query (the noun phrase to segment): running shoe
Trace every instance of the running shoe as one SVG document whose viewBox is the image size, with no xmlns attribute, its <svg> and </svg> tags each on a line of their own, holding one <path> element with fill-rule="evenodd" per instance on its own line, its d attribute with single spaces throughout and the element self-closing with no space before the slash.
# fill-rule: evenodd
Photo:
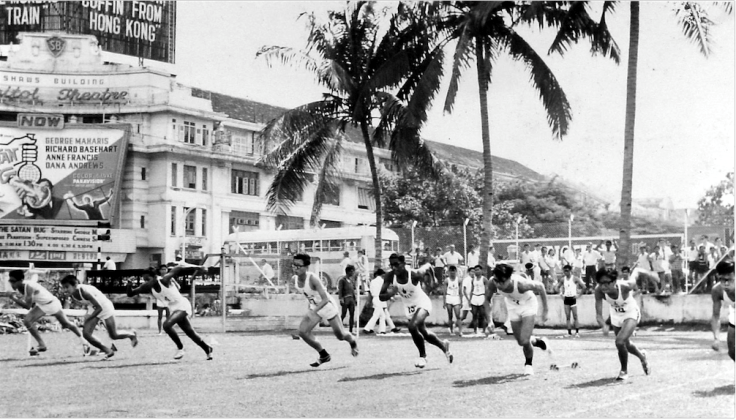
<svg viewBox="0 0 736 420">
<path fill-rule="evenodd" d="M 183 358 L 185 354 L 185 353 L 184 349 L 178 349 L 174 357 L 175 360 L 178 360 Z"/>
<path fill-rule="evenodd" d="M 415 367 L 420 368 L 420 369 L 425 367 L 426 365 L 426 358 L 424 357 L 420 357 L 416 359 L 415 363 Z"/>
<path fill-rule="evenodd" d="M 105 354 L 105 357 L 101 360 L 110 360 L 113 356 L 114 358 L 115 353 L 116 352 L 112 351 L 109 353 Z"/>
<path fill-rule="evenodd" d="M 351 348 L 351 354 L 353 357 L 357 357 L 359 355 L 359 351 L 358 347 L 357 342 L 354 342 L 350 344 Z"/>
<path fill-rule="evenodd" d="M 648 363 L 647 351 L 641 351 L 641 353 L 644 357 L 644 360 L 641 361 L 644 372 L 646 375 L 650 375 L 651 371 L 651 369 Z"/>
<path fill-rule="evenodd" d="M 111 350 L 115 352 L 119 351 L 118 350 L 113 342 L 111 345 Z"/>
<path fill-rule="evenodd" d="M 367 330 L 363 329 L 361 332 L 364 334 L 369 335 L 369 334 L 373 334 L 375 332 L 372 330 Z"/>
<path fill-rule="evenodd" d="M 321 357 L 315 362 L 310 364 L 311 367 L 318 367 L 323 364 L 331 361 L 331 355 L 328 354 L 326 357 Z"/>
<path fill-rule="evenodd" d="M 137 332 L 138 331 L 134 330 L 133 331 L 134 336 L 131 339 L 131 343 L 133 348 L 135 348 L 138 344 L 138 339 Z"/>
<path fill-rule="evenodd" d="M 532 365 L 525 365 L 524 368 L 524 372 L 523 374 L 527 376 L 530 376 L 534 375 L 534 370 Z"/>
<path fill-rule="evenodd" d="M 396 327 L 391 330 L 392 333 L 399 333 L 401 330 L 401 328 L 397 327 Z"/>
<path fill-rule="evenodd" d="M 207 359 L 205 360 L 213 360 L 213 353 L 214 349 L 213 347 L 208 345 L 208 349 L 206 352 Z"/>
<path fill-rule="evenodd" d="M 452 364 L 454 359 L 454 357 L 452 353 L 450 351 L 450 344 L 449 340 L 444 340 L 445 350 L 445 355 L 448 362 L 448 363 Z"/>
<path fill-rule="evenodd" d="M 616 381 L 624 381 L 628 380 L 628 373 L 625 371 L 621 371 L 618 376 L 617 375 Z"/>
</svg>

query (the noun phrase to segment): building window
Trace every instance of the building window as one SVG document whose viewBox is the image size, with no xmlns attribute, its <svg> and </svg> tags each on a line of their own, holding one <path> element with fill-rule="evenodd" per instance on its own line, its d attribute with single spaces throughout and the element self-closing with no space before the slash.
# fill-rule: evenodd
<svg viewBox="0 0 736 420">
<path fill-rule="evenodd" d="M 176 206 L 172 206 L 171 209 L 171 216 L 170 235 L 172 236 L 176 236 L 176 221 L 177 217 Z"/>
<path fill-rule="evenodd" d="M 172 163 L 172 176 L 171 181 L 172 187 L 177 187 L 178 185 L 177 181 L 178 177 L 178 164 L 176 163 Z"/>
<path fill-rule="evenodd" d="M 182 131 L 183 129 L 184 128 L 177 125 L 177 121 L 176 119 L 172 119 L 172 126 L 173 140 L 177 141 L 179 137 L 179 132 L 180 128 Z"/>
<path fill-rule="evenodd" d="M 195 236 L 195 228 L 196 210 L 189 212 L 189 207 L 184 207 L 183 210 L 186 215 L 185 226 L 185 236 Z"/>
<path fill-rule="evenodd" d="M 379 158 L 379 164 L 383 165 L 385 169 L 389 171 L 394 173 L 398 172 L 398 171 L 395 164 L 394 164 L 393 160 L 389 159 Z"/>
<path fill-rule="evenodd" d="M 320 221 L 320 225 L 325 227 L 325 229 L 332 228 L 341 228 L 342 226 L 342 222 L 337 221 L 333 221 L 321 219 Z"/>
<path fill-rule="evenodd" d="M 195 123 L 193 122 L 184 121 L 184 127 L 183 125 L 184 133 L 184 141 L 185 143 L 194 144 L 195 142 Z"/>
<path fill-rule="evenodd" d="M 206 225 L 207 227 L 207 210 L 202 208 L 201 213 L 201 235 L 199 236 L 206 236 L 207 234 Z"/>
<path fill-rule="evenodd" d="M 203 125 L 202 132 L 202 145 L 206 147 L 210 140 L 210 131 L 208 126 L 207 125 Z"/>
<path fill-rule="evenodd" d="M 147 168 L 143 167 L 141 169 L 141 180 L 146 180 L 146 169 Z"/>
<path fill-rule="evenodd" d="M 256 172 L 252 172 L 237 170 L 232 170 L 231 183 L 231 193 L 255 196 L 259 196 L 259 174 Z"/>
<path fill-rule="evenodd" d="M 206 168 L 202 168 L 202 189 L 203 191 L 207 191 L 208 189 L 208 169 Z"/>
<path fill-rule="evenodd" d="M 340 187 L 335 187 L 325 186 L 325 195 L 324 204 L 339 206 L 340 204 Z"/>
<path fill-rule="evenodd" d="M 358 187 L 358 208 L 366 210 L 375 211 L 375 200 L 372 195 L 372 191 L 366 188 L 362 188 Z"/>
<path fill-rule="evenodd" d="M 259 213 L 247 212 L 235 211 L 230 212 L 230 225 L 233 229 L 233 231 L 242 232 L 247 231 L 258 230 L 260 217 Z"/>
<path fill-rule="evenodd" d="M 280 215 L 277 215 L 276 220 L 276 224 L 277 228 L 280 224 L 282 226 L 282 230 L 287 230 L 304 229 L 304 219 L 300 217 L 296 217 Z"/>
<path fill-rule="evenodd" d="M 185 188 L 192 189 L 196 189 L 197 168 L 194 166 L 183 165 L 183 178 L 184 176 L 183 187 Z"/>
<path fill-rule="evenodd" d="M 244 135 L 232 135 L 232 148 L 233 154 L 243 156 L 252 156 L 256 153 L 255 136 L 256 136 L 255 132 L 250 132 Z"/>
<path fill-rule="evenodd" d="M 141 215 L 140 218 L 140 228 L 143 229 L 145 228 L 145 215 Z"/>
</svg>

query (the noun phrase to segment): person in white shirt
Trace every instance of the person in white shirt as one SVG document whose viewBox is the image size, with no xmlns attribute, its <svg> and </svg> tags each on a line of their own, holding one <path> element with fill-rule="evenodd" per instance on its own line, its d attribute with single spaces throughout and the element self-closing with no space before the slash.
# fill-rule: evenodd
<svg viewBox="0 0 736 420">
<path fill-rule="evenodd" d="M 596 250 L 600 252 L 604 261 L 605 268 L 609 270 L 615 268 L 616 254 L 618 250 L 617 242 L 614 239 L 613 241 L 607 240 L 604 247 L 602 239 L 596 248 Z"/>
<path fill-rule="evenodd" d="M 653 271 L 655 272 L 659 278 L 659 288 L 660 294 L 665 291 L 668 285 L 666 285 L 665 270 L 664 264 L 665 258 L 664 254 L 658 245 L 654 247 L 654 252 L 649 255 L 651 262 Z"/>
<path fill-rule="evenodd" d="M 402 328 L 397 328 L 393 322 L 388 309 L 388 302 L 382 301 L 379 298 L 380 293 L 384 280 L 383 278 L 385 271 L 379 268 L 374 273 L 374 278 L 370 283 L 370 287 L 369 289 L 374 310 L 372 316 L 368 322 L 367 322 L 362 331 L 365 334 L 373 334 L 376 323 L 378 322 L 378 334 L 382 335 L 386 334 L 386 325 L 395 333 L 399 332 Z"/>
<path fill-rule="evenodd" d="M 370 273 L 369 261 L 364 249 L 360 249 L 358 253 L 358 258 L 356 264 L 356 268 L 358 272 L 359 278 L 361 295 L 368 288 L 369 279 Z"/>
<path fill-rule="evenodd" d="M 487 271 L 489 280 L 492 275 L 492 271 L 496 264 L 495 254 L 495 250 L 493 246 L 490 246 L 488 251 L 487 264 Z"/>
<path fill-rule="evenodd" d="M 459 274 L 461 277 L 464 273 L 460 271 L 460 264 L 464 261 L 464 257 L 459 253 L 455 251 L 455 245 L 451 244 L 447 252 L 443 255 L 446 265 L 454 265 L 458 268 Z"/>
<path fill-rule="evenodd" d="M 431 259 L 434 267 L 435 278 L 439 281 L 443 281 L 441 280 L 444 279 L 446 262 L 444 260 L 441 247 L 437 247 L 434 255 Z"/>
<path fill-rule="evenodd" d="M 113 262 L 109 256 L 107 258 L 106 256 L 106 261 L 103 267 L 104 270 L 116 270 L 116 265 L 114 261 Z"/>
<path fill-rule="evenodd" d="M 470 245 L 469 249 L 470 249 L 467 256 L 467 268 L 474 267 L 479 264 L 479 257 L 480 255 L 478 251 L 476 250 L 474 245 Z"/>
<path fill-rule="evenodd" d="M 580 248 L 575 248 L 572 263 L 573 271 L 573 275 L 582 279 L 583 275 L 583 271 L 584 265 L 583 263 L 582 252 Z"/>
<path fill-rule="evenodd" d="M 591 293 L 591 283 L 595 284 L 595 273 L 596 275 L 598 261 L 602 259 L 601 254 L 597 251 L 592 249 L 592 244 L 589 243 L 586 247 L 586 250 L 583 254 L 583 263 L 585 271 L 584 280 L 587 289 L 588 289 L 587 293 Z"/>
<path fill-rule="evenodd" d="M 694 285 L 698 279 L 698 260 L 699 252 L 694 240 L 690 240 L 686 255 L 687 255 L 688 279 Z"/>
<path fill-rule="evenodd" d="M 341 273 L 344 273 L 348 265 L 354 265 L 354 263 L 350 257 L 348 252 L 347 251 L 343 253 L 344 257 L 340 264 L 341 266 Z"/>
<path fill-rule="evenodd" d="M 545 262 L 549 268 L 548 277 L 548 294 L 556 293 L 557 275 L 558 272 L 561 267 L 560 262 L 556 257 L 556 253 L 554 248 L 550 248 L 547 253 L 545 257 Z"/>
<path fill-rule="evenodd" d="M 459 322 L 460 323 L 464 322 L 471 313 L 471 309 L 470 302 L 473 278 L 472 277 L 472 273 L 468 272 L 468 274 L 463 278 L 461 292 L 463 296 L 462 298 L 461 311 Z M 457 269 L 457 267 L 453 266 L 448 266 L 448 271 L 454 268 Z"/>
<path fill-rule="evenodd" d="M 527 263 L 532 262 L 532 255 L 529 249 L 529 244 L 524 244 L 523 246 L 523 250 L 520 254 L 520 266 L 524 267 Z"/>
<path fill-rule="evenodd" d="M 262 270 L 261 280 L 265 281 L 266 283 L 270 283 L 270 281 L 274 278 L 275 274 L 273 269 L 271 265 L 264 259 L 262 259 L 262 263 L 261 272 Z"/>
</svg>

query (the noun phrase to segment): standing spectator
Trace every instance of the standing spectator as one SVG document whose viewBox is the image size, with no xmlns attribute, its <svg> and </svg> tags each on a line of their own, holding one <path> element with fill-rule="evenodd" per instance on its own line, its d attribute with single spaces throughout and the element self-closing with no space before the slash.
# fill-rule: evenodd
<svg viewBox="0 0 736 420">
<path fill-rule="evenodd" d="M 357 274 L 354 265 L 348 265 L 345 269 L 345 276 L 340 277 L 338 280 L 338 293 L 340 304 L 342 309 L 341 316 L 341 321 L 344 326 L 344 320 L 346 313 L 349 314 L 349 332 L 353 334 L 355 308 L 356 306 L 355 285 Z"/>
<path fill-rule="evenodd" d="M 368 258 L 364 249 L 358 250 L 358 258 L 356 262 L 356 268 L 358 272 L 358 275 L 360 287 L 360 294 L 364 294 L 369 287 L 368 283 L 369 283 L 370 270 Z"/>
<path fill-rule="evenodd" d="M 461 308 L 461 314 L 459 322 L 460 324 L 467 319 L 468 316 L 471 312 L 471 308 L 470 304 L 472 285 L 472 273 L 468 273 L 463 279 L 462 284 L 462 292 L 463 296 Z M 448 266 L 448 270 L 457 269 L 457 267 L 453 265 Z"/>
<path fill-rule="evenodd" d="M 462 255 L 455 251 L 455 244 L 450 244 L 448 251 L 443 255 L 446 265 L 454 265 L 459 267 L 464 260 L 464 258 Z M 462 271 L 460 274 L 462 275 Z"/>
<path fill-rule="evenodd" d="M 395 333 L 400 331 L 401 329 L 395 326 L 388 311 L 388 301 L 382 301 L 379 299 L 380 291 L 384 281 L 383 276 L 386 272 L 379 268 L 374 273 L 374 278 L 370 283 L 370 293 L 374 311 L 372 316 L 363 329 L 363 333 L 368 334 L 373 333 L 377 321 L 378 323 L 378 334 L 382 335 L 386 333 L 386 324 Z"/>
<path fill-rule="evenodd" d="M 695 285 L 699 279 L 699 274 L 698 259 L 699 251 L 696 245 L 694 240 L 690 240 L 689 245 L 690 245 L 687 251 L 688 275 L 688 280 L 691 284 Z"/>
<path fill-rule="evenodd" d="M 546 260 L 547 252 L 547 247 L 542 247 L 540 252 L 537 258 L 538 258 L 537 262 L 539 269 L 539 278 L 534 279 L 540 281 L 545 285 L 545 289 L 548 290 L 547 284 L 548 286 L 549 272 L 550 268 L 549 267 Z"/>
<path fill-rule="evenodd" d="M 541 245 L 538 243 L 534 245 L 534 249 L 530 254 L 530 260 L 534 265 L 534 280 L 541 281 L 542 277 L 540 263 L 542 257 L 540 249 Z"/>
<path fill-rule="evenodd" d="M 496 264 L 496 260 L 494 254 L 495 250 L 494 246 L 490 245 L 488 252 L 487 261 L 487 276 L 489 280 L 492 275 L 492 271 Z"/>
<path fill-rule="evenodd" d="M 701 238 L 700 245 L 704 246 L 706 252 L 709 252 L 710 248 L 714 246 L 714 244 L 709 241 L 709 237 L 706 235 L 702 235 Z"/>
<path fill-rule="evenodd" d="M 469 248 L 469 251 L 467 255 L 467 266 L 469 270 L 471 268 L 469 267 L 474 267 L 478 265 L 479 265 L 479 253 L 475 248 L 475 246 L 471 244 Z"/>
<path fill-rule="evenodd" d="M 470 294 L 471 298 L 470 302 L 473 318 L 471 325 L 474 330 L 474 335 L 478 335 L 478 328 L 482 332 L 484 332 L 487 325 L 486 313 L 484 305 L 486 297 L 486 289 L 488 286 L 488 281 L 486 277 L 482 275 L 482 267 L 478 265 L 473 267 L 469 267 L 469 271 L 472 273 L 473 277 Z"/>
<path fill-rule="evenodd" d="M 345 272 L 346 268 L 350 265 L 354 265 L 354 263 L 350 257 L 348 252 L 347 251 L 343 253 L 344 257 L 340 264 L 341 266 L 342 272 Z"/>
<path fill-rule="evenodd" d="M 570 318 L 572 313 L 574 321 L 574 326 L 576 331 L 575 338 L 579 338 L 578 319 L 577 308 L 576 304 L 581 295 L 584 288 L 584 284 L 579 277 L 572 275 L 572 268 L 569 264 L 562 267 L 563 275 L 559 281 L 559 287 L 563 296 L 563 305 L 567 323 L 568 337 L 572 337 Z"/>
<path fill-rule="evenodd" d="M 413 269 L 415 257 L 411 248 L 410 248 L 408 252 L 404 255 L 405 265 Z"/>
<path fill-rule="evenodd" d="M 618 246 L 614 238 L 613 243 L 610 239 L 605 242 L 605 247 L 602 240 L 596 248 L 597 251 L 601 252 L 606 269 L 610 270 L 615 268 L 616 254 L 618 250 Z"/>
<path fill-rule="evenodd" d="M 671 272 L 672 292 L 679 294 L 683 293 L 684 289 L 684 274 L 682 268 L 683 263 L 683 259 L 677 245 L 672 245 L 671 247 L 672 253 L 669 258 L 669 264 Z"/>
<path fill-rule="evenodd" d="M 575 248 L 574 253 L 573 262 L 572 260 L 573 274 L 575 276 L 581 278 L 583 277 L 583 270 L 584 266 L 583 261 L 582 252 L 580 248 Z"/>
<path fill-rule="evenodd" d="M 444 283 L 443 304 L 443 308 L 447 311 L 450 335 L 454 335 L 454 327 L 456 327 L 459 335 L 462 336 L 462 323 L 460 318 L 463 301 L 463 297 L 461 291 L 461 285 L 457 273 L 456 267 L 452 266 L 448 272 L 448 276 Z"/>
<path fill-rule="evenodd" d="M 592 291 L 591 283 L 593 283 L 593 288 L 595 285 L 595 274 L 597 270 L 597 264 L 602 258 L 601 254 L 597 251 L 592 249 L 592 244 L 590 243 L 586 245 L 586 250 L 583 254 L 583 261 L 585 272 L 584 280 L 586 287 L 586 294 L 590 294 Z"/>
<path fill-rule="evenodd" d="M 563 247 L 560 254 L 561 266 L 570 265 L 572 268 L 575 258 L 575 253 L 572 248 L 564 247 Z"/>
<path fill-rule="evenodd" d="M 520 254 L 520 265 L 521 267 L 525 267 L 527 263 L 533 262 L 532 261 L 532 255 L 530 251 L 529 250 L 529 244 L 524 244 L 523 246 L 523 250 Z"/>
<path fill-rule="evenodd" d="M 712 246 L 709 251 L 707 257 L 708 264 L 708 268 L 710 271 L 708 275 L 706 292 L 711 292 L 714 282 L 717 278 L 717 274 L 715 269 L 720 259 L 719 254 L 715 246 Z"/>
<path fill-rule="evenodd" d="M 114 261 L 113 262 L 109 256 L 107 258 L 106 256 L 106 261 L 103 267 L 104 270 L 116 270 L 116 265 Z"/>
<path fill-rule="evenodd" d="M 667 287 L 666 288 L 665 268 L 663 264 L 664 260 L 664 254 L 659 246 L 655 246 L 654 250 L 649 256 L 651 262 L 652 268 L 659 278 L 659 290 L 658 294 L 661 294 L 665 292 Z"/>
<path fill-rule="evenodd" d="M 708 272 L 709 266 L 708 258 L 708 254 L 706 250 L 705 245 L 698 245 L 698 282 L 701 281 L 703 276 Z"/>
<path fill-rule="evenodd" d="M 262 275 L 261 273 L 260 279 L 264 284 L 271 283 L 271 281 L 274 277 L 275 275 L 274 271 L 272 267 L 267 261 L 266 259 L 262 259 L 262 265 L 261 269 Z"/>
<path fill-rule="evenodd" d="M 557 275 L 558 272 L 561 267 L 560 262 L 556 257 L 556 253 L 554 248 L 550 248 L 545 259 L 546 264 L 549 268 L 548 279 L 548 294 L 552 294 L 556 293 Z"/>
<path fill-rule="evenodd" d="M 437 247 L 434 255 L 432 258 L 432 262 L 434 267 L 435 277 L 438 281 L 442 281 L 444 278 L 444 271 L 446 264 L 443 256 L 442 255 L 442 247 Z"/>
</svg>

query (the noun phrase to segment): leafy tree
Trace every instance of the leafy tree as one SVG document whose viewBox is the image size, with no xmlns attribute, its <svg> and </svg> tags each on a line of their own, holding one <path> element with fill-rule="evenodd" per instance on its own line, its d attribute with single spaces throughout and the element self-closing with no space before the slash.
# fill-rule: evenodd
<svg viewBox="0 0 736 420">
<path fill-rule="evenodd" d="M 734 228 L 734 172 L 730 172 L 726 174 L 726 179 L 721 181 L 720 183 L 709 188 L 704 197 L 698 201 L 698 206 L 699 216 L 696 224 L 705 226 L 716 225 L 722 225 L 730 228 Z"/>
<path fill-rule="evenodd" d="M 265 58 L 268 65 L 278 63 L 302 68 L 314 74 L 318 83 L 326 89 L 322 100 L 307 104 L 288 111 L 268 123 L 262 131 L 263 137 L 276 143 L 277 147 L 263 160 L 276 168 L 276 173 L 267 193 L 267 205 L 270 210 L 285 213 L 302 193 L 315 173 L 317 184 L 311 220 L 312 225 L 318 224 L 320 209 L 339 176 L 343 143 L 352 133 L 363 142 L 369 164 L 376 207 L 376 261 L 382 261 L 381 231 L 383 214 L 380 185 L 374 152 L 375 147 L 389 148 L 394 160 L 402 167 L 412 164 L 434 175 L 439 170 L 435 159 L 418 135 L 426 119 L 426 109 L 440 84 L 434 79 L 420 76 L 441 72 L 441 61 L 430 55 L 426 37 L 427 28 L 420 23 L 408 27 L 405 22 L 413 13 L 400 3 L 397 13 L 389 15 L 388 9 L 376 10 L 374 2 L 348 2 L 343 11 L 329 11 L 326 22 L 320 22 L 315 15 L 308 15 L 309 36 L 305 50 L 274 46 L 262 47 L 257 55 Z"/>
</svg>

